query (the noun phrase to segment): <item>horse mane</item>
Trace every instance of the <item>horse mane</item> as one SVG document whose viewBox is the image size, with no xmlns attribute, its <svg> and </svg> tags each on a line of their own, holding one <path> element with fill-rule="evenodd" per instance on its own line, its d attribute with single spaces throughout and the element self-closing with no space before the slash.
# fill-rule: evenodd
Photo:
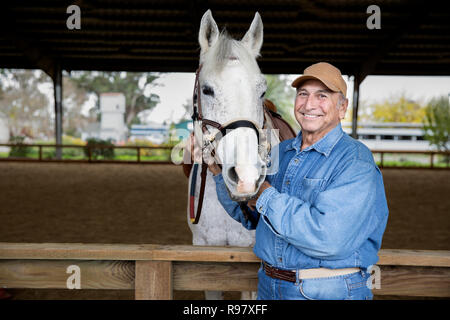
<svg viewBox="0 0 450 320">
<path fill-rule="evenodd" d="M 253 72 L 260 72 L 258 65 L 256 60 L 245 46 L 239 41 L 232 38 L 225 29 L 223 29 L 217 41 L 208 51 L 205 55 L 203 60 L 203 68 L 209 69 L 206 72 L 220 73 L 227 64 L 231 61 L 239 61 L 242 65 L 252 69 Z"/>
</svg>

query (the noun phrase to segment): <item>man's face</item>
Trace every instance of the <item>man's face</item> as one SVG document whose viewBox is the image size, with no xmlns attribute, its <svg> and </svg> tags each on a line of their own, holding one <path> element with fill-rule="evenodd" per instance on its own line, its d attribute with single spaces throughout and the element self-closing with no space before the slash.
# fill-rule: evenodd
<svg viewBox="0 0 450 320">
<path fill-rule="evenodd" d="M 324 85 L 321 81 L 315 80 L 307 80 L 298 88 L 295 103 L 295 116 L 302 129 L 303 134 L 311 135 L 316 138 L 320 139 L 327 133 L 333 129 L 344 117 L 348 102 L 346 99 L 341 102 L 338 109 L 338 104 L 340 93 L 333 92 Z"/>
</svg>

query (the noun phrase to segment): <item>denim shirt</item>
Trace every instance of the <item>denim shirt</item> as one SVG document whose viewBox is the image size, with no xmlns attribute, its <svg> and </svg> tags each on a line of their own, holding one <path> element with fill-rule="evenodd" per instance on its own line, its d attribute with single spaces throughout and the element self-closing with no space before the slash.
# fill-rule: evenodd
<svg viewBox="0 0 450 320">
<path fill-rule="evenodd" d="M 280 269 L 337 268 L 359 267 L 365 269 L 377 262 L 383 234 L 387 223 L 388 210 L 382 175 L 374 160 L 371 152 L 365 145 L 347 135 L 339 124 L 320 140 L 301 151 L 302 137 L 301 131 L 296 138 L 284 141 L 278 145 L 278 150 L 272 150 L 279 154 L 279 167 L 277 172 L 265 178 L 272 186 L 263 191 L 256 203 L 256 207 L 261 216 L 256 226 L 245 218 L 238 204 L 230 199 L 221 174 L 215 176 L 218 199 L 231 217 L 240 222 L 248 229 L 256 229 L 256 242 L 253 250 L 257 257 Z"/>
</svg>

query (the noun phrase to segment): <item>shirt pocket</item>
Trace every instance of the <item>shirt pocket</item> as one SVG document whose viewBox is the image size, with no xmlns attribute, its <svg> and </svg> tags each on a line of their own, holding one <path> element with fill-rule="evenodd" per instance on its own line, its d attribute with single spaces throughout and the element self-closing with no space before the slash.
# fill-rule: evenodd
<svg viewBox="0 0 450 320">
<path fill-rule="evenodd" d="M 306 177 L 302 179 L 301 187 L 299 197 L 303 200 L 312 204 L 314 203 L 316 198 L 318 194 L 321 190 L 325 182 L 325 179 L 306 178 Z"/>
</svg>

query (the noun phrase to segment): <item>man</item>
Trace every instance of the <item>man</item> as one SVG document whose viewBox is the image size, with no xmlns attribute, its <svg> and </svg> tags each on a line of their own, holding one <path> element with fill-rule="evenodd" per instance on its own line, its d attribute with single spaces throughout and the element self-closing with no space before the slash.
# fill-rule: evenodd
<svg viewBox="0 0 450 320">
<path fill-rule="evenodd" d="M 210 169 L 214 175 L 219 200 L 230 215 L 249 229 L 256 229 L 256 241 L 254 252 L 263 262 L 258 274 L 258 299 L 372 299 L 368 268 L 378 261 L 378 253 L 387 221 L 388 212 L 382 176 L 369 149 L 343 132 L 340 121 L 344 118 L 348 103 L 346 96 L 347 88 L 340 71 L 330 64 L 321 62 L 306 68 L 303 75 L 293 81 L 292 86 L 297 89 L 295 104 L 295 116 L 302 129 L 296 138 L 284 141 L 279 146 L 279 171 L 268 177 L 260 189 L 256 198 L 248 203 L 252 215 L 260 217 L 256 226 L 246 219 L 237 203 L 230 200 L 219 167 L 210 164 Z"/>
</svg>

